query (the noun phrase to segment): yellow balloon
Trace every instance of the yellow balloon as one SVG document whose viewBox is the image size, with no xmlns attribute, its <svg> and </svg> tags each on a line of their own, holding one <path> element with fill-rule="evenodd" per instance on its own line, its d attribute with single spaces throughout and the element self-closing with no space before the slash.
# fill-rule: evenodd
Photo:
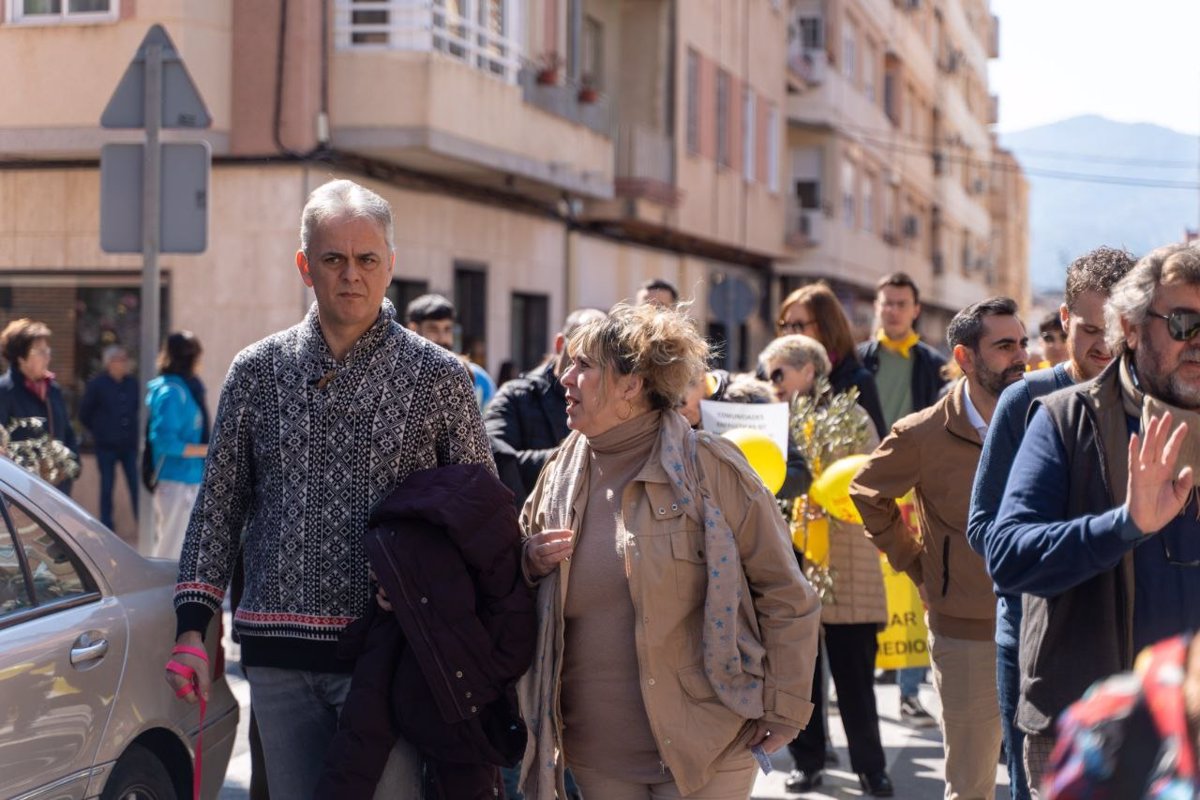
<svg viewBox="0 0 1200 800">
<path fill-rule="evenodd" d="M 764 433 L 746 428 L 736 428 L 725 432 L 722 436 L 738 446 L 748 462 L 772 494 L 778 492 L 783 485 L 786 475 L 786 461 L 775 442 Z"/>
<path fill-rule="evenodd" d="M 793 532 L 793 544 L 796 550 L 804 554 L 806 562 L 819 566 L 823 566 L 827 564 L 830 546 L 829 524 L 827 516 L 822 515 L 802 521 L 796 527 Z"/>
<path fill-rule="evenodd" d="M 809 497 L 833 516 L 842 521 L 862 524 L 862 518 L 849 496 L 849 486 L 855 474 L 869 458 L 865 455 L 852 455 L 840 459 L 827 467 L 813 482 L 809 491 Z"/>
</svg>

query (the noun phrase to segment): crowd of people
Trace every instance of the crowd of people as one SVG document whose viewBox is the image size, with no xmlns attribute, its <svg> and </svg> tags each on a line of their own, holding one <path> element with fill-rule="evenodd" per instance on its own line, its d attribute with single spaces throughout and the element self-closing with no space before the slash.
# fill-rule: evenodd
<svg viewBox="0 0 1200 800">
<path fill-rule="evenodd" d="M 453 352 L 455 306 L 439 294 L 416 297 L 400 314 L 386 298 L 395 259 L 393 211 L 378 194 L 341 179 L 315 189 L 301 213 L 297 274 L 316 298 L 305 319 L 237 354 L 211 419 L 198 369 L 203 347 L 188 331 L 170 333 L 159 356 L 159 375 L 140 397 L 124 348 L 109 346 L 80 406 L 101 474 L 101 519 L 111 526 L 116 468 L 120 465 L 136 509 L 138 437 L 148 444 L 140 478 L 155 494 L 155 555 L 179 559 L 176 644 L 166 678 L 186 702 L 206 696 L 211 682 L 202 639 L 229 592 L 252 700 L 257 791 L 279 797 L 748 798 L 759 768 L 786 745 L 794 765 L 784 784 L 794 794 L 820 788 L 829 762 L 828 709 L 832 682 L 854 772 L 867 796 L 893 796 L 875 696 L 877 636 L 890 620 L 882 560 L 915 583 L 925 610 L 936 719 L 919 701 L 924 668 L 898 669 L 901 722 L 942 728 L 946 800 L 992 799 L 1003 759 L 1011 798 L 1191 797 L 1199 786 L 1200 708 L 1200 542 L 1193 472 L 1200 463 L 1200 248 L 1172 244 L 1141 257 L 1102 246 L 1069 265 L 1061 309 L 1037 325 L 1041 358 L 1032 357 L 1026 325 L 1013 299 L 990 296 L 953 315 L 942 352 L 920 338 L 921 290 L 909 275 L 894 272 L 876 284 L 874 335 L 858 343 L 836 293 L 820 281 L 795 290 L 778 306 L 774 337 L 744 375 L 712 369 L 710 347 L 669 282 L 648 281 L 627 304 L 570 312 L 543 365 L 496 386 L 481 364 Z M 34 433 L 57 443 L 63 466 L 52 481 L 69 492 L 80 451 L 50 364 L 50 328 L 23 318 L 0 333 L 9 372 L 0 377 L 0 422 L 20 450 L 19 418 L 45 420 Z M 702 401 L 789 404 L 785 471 L 772 489 L 734 442 L 705 429 Z M 849 515 L 820 507 L 816 488 L 825 466 L 854 458 Z M 813 421 L 837 415 L 840 434 L 813 450 Z M 827 553 L 809 546 L 808 529 L 828 526 Z M 138 431 L 138 403 L 148 406 L 147 429 Z"/>
</svg>

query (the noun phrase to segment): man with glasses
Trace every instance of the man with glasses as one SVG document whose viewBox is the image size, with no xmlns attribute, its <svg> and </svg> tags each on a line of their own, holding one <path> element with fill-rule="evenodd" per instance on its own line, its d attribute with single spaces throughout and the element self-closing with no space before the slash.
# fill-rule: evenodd
<svg viewBox="0 0 1200 800">
<path fill-rule="evenodd" d="M 1131 668 L 1138 652 L 1150 643 L 1200 626 L 1200 516 L 1192 493 L 1193 471 L 1200 463 L 1200 270 L 1200 250 L 1172 244 L 1149 253 L 1116 285 L 1105 307 L 1108 345 L 1117 358 L 1095 379 L 1040 399 L 1014 462 L 989 545 L 993 578 L 1000 592 L 1024 594 L 1020 641 L 1021 688 L 1016 723 L 1025 734 L 1025 767 L 1035 797 L 1055 742 L 1055 719 L 1096 680 Z"/>
<path fill-rule="evenodd" d="M 1068 267 L 1064 302 L 1055 315 L 1057 326 L 1041 323 L 1042 335 L 1066 328 L 1065 346 L 1069 359 L 1050 368 L 1030 372 L 1002 393 L 985 442 L 975 480 L 967 537 L 973 549 L 983 556 L 991 574 L 993 560 L 1003 552 L 1003 545 L 992 533 L 1015 454 L 1024 436 L 1029 409 L 1036 398 L 1097 376 L 1113 358 L 1105 340 L 1104 306 L 1114 285 L 1135 265 L 1132 255 L 1123 250 L 1101 247 L 1077 259 Z M 1018 654 L 1021 608 L 1020 595 L 997 594 L 997 681 L 1012 800 L 1028 800 L 1030 795 L 1023 764 L 1023 736 L 1015 721 L 1020 676 Z"/>
<path fill-rule="evenodd" d="M 898 420 L 911 413 L 923 410 L 937 402 L 945 381 L 941 374 L 947 360 L 939 351 L 921 341 L 914 327 L 921 311 L 918 287 L 910 276 L 903 272 L 896 272 L 882 278 L 876 285 L 875 313 L 880 325 L 874 340 L 858 344 L 858 349 L 863 365 L 874 374 L 885 423 L 884 434 Z M 896 679 L 900 689 L 900 711 L 902 720 L 918 727 L 930 727 L 936 723 L 919 701 L 920 685 L 925 672 L 922 667 L 897 670 Z"/>
</svg>

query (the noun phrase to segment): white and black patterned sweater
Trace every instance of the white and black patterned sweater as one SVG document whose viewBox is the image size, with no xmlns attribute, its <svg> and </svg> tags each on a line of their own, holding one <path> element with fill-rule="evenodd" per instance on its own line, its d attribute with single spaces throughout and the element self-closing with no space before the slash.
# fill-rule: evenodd
<svg viewBox="0 0 1200 800">
<path fill-rule="evenodd" d="M 202 484 L 184 541 L 175 596 L 178 631 L 204 630 L 212 615 L 219 611 L 237 559 L 244 547 L 246 585 L 233 625 L 241 638 L 243 664 L 329 672 L 352 668 L 336 661 L 336 640 L 343 627 L 364 613 L 372 597 L 363 542 L 370 511 L 413 471 L 458 463 L 483 463 L 495 470 L 468 371 L 454 355 L 396 324 L 394 307 L 385 299 L 378 321 L 358 340 L 342 362 L 335 362 L 321 334 L 315 304 L 301 323 L 246 348 L 234 360 L 222 390 Z"/>
</svg>

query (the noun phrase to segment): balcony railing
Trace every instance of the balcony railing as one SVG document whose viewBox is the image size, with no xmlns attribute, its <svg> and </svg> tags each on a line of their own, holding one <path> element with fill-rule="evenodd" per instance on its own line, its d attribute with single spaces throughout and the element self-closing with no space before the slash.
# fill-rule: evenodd
<svg viewBox="0 0 1200 800">
<path fill-rule="evenodd" d="M 789 69 L 810 85 L 820 85 L 825 79 L 828 63 L 828 57 L 826 51 L 819 49 L 805 49 L 794 43 L 789 47 L 788 62 Z"/>
<path fill-rule="evenodd" d="M 824 213 L 819 209 L 802 208 L 793 201 L 788 208 L 787 242 L 791 247 L 798 248 L 815 247 L 822 243 L 824 228 Z"/>
<path fill-rule="evenodd" d="M 637 125 L 620 125 L 617 131 L 616 174 L 618 178 L 650 180 L 667 185 L 674 185 L 672 142 L 668 136 L 645 126 Z"/>
<path fill-rule="evenodd" d="M 515 0 L 458 0 L 456 4 L 445 0 L 335 0 L 334 42 L 338 49 L 426 52 L 437 51 L 460 60 L 479 70 L 493 74 L 511 84 L 516 84 L 522 61 L 522 51 L 518 41 L 507 34 L 520 29 L 519 13 L 521 4 Z"/>
</svg>

